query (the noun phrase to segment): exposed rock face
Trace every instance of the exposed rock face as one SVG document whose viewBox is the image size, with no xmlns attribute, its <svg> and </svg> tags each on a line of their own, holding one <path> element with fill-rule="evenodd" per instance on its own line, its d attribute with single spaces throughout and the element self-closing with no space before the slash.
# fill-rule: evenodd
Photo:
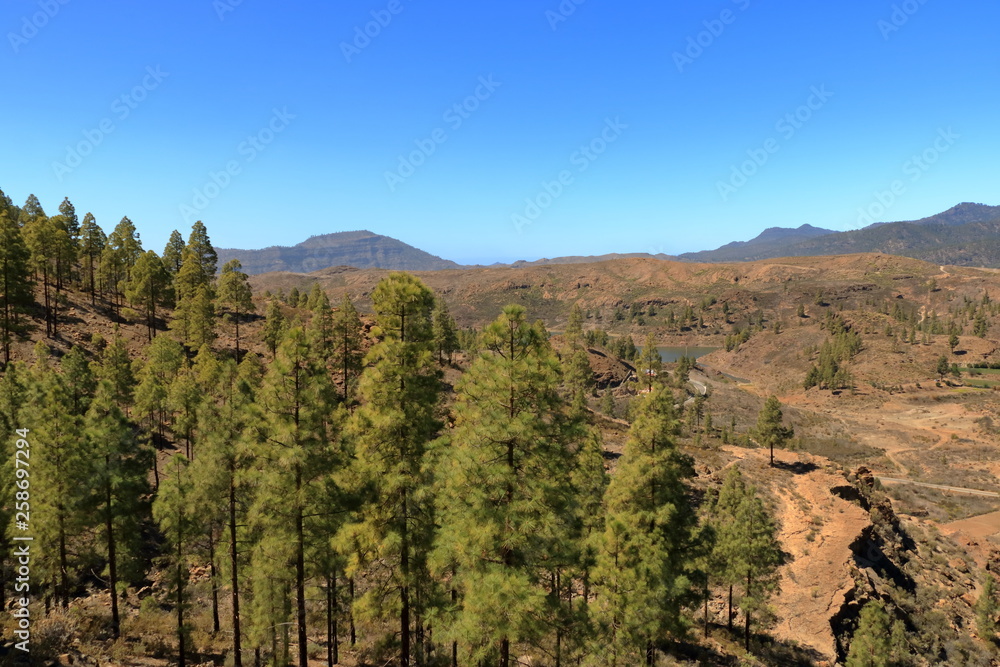
<svg viewBox="0 0 1000 667">
<path fill-rule="evenodd" d="M 596 349 L 590 348 L 588 352 L 591 367 L 594 373 L 595 385 L 601 389 L 619 387 L 631 378 L 635 378 L 635 368 L 627 362 L 623 361 Z"/>
<path fill-rule="evenodd" d="M 844 602 L 831 616 L 830 625 L 836 640 L 836 653 L 839 661 L 846 658 L 862 607 L 872 599 L 884 602 L 891 620 L 901 622 L 906 629 L 911 650 L 921 656 L 914 664 L 983 664 L 983 647 L 970 638 L 975 628 L 974 604 L 977 598 L 981 573 L 976 552 L 976 544 L 967 540 L 962 543 L 939 532 L 934 524 L 898 516 L 870 470 L 862 466 L 846 477 L 857 494 L 855 502 L 858 509 L 866 511 L 868 522 L 851 545 L 852 558 L 849 565 L 855 583 L 845 596 Z M 845 498 L 851 495 L 844 487 L 837 487 L 838 495 Z M 937 662 L 928 658 L 936 655 Z"/>
</svg>

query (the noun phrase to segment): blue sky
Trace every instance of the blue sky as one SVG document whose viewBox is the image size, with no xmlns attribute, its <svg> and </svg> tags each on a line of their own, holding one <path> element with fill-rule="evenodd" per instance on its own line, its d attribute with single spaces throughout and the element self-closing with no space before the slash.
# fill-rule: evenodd
<svg viewBox="0 0 1000 667">
<path fill-rule="evenodd" d="M 1000 106 L 1000 5 L 992 1 L 848 0 L 836 4 L 718 0 L 698 3 L 578 0 L 501 1 L 343 0 L 338 2 L 195 0 L 161 3 L 6 0 L 0 9 L 0 62 L 8 94 L 0 110 L 2 158 L 0 187 L 18 203 L 34 192 L 51 214 L 65 195 L 108 230 L 125 214 L 135 222 L 146 246 L 160 252 L 171 230 L 203 219 L 216 246 L 292 245 L 314 234 L 360 229 L 386 234 L 459 262 L 487 262 L 609 252 L 686 252 L 750 238 L 769 226 L 813 225 L 850 230 L 872 220 L 906 220 L 937 213 L 963 200 L 999 205 L 996 111 Z"/>
</svg>

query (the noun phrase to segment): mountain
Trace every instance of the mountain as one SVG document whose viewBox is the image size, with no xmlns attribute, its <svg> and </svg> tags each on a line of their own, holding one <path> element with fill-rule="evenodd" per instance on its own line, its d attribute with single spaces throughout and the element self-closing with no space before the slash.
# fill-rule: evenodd
<svg viewBox="0 0 1000 667">
<path fill-rule="evenodd" d="M 966 202 L 955 206 L 941 213 L 918 220 L 898 222 L 879 222 L 857 230 L 837 232 L 804 225 L 796 229 L 770 228 L 751 241 L 730 243 L 714 250 L 682 254 L 678 258 L 684 261 L 709 262 L 753 261 L 781 257 L 827 255 L 851 253 L 887 253 L 945 264 L 979 266 L 1000 266 L 1000 207 Z"/>
<path fill-rule="evenodd" d="M 923 225 L 938 224 L 946 226 L 959 226 L 979 222 L 987 222 L 1000 219 L 1000 206 L 991 206 L 975 203 L 963 202 L 942 213 L 912 222 Z"/>
<path fill-rule="evenodd" d="M 349 266 L 357 268 L 379 268 L 391 270 L 424 271 L 458 268 L 459 264 L 430 254 L 393 238 L 376 234 L 364 230 L 314 236 L 294 246 L 274 246 L 258 250 L 218 249 L 219 266 L 232 259 L 239 259 L 245 272 L 252 275 L 276 271 L 306 273 L 334 266 Z"/>
<path fill-rule="evenodd" d="M 544 258 L 532 261 L 524 260 L 519 260 L 505 266 L 513 267 L 538 266 L 570 264 L 577 264 L 601 262 L 619 259 L 638 258 L 669 260 L 675 260 L 675 257 L 661 253 L 656 254 L 642 253 L 609 253 L 609 254 L 590 256 L 564 256 L 552 258 Z"/>
<path fill-rule="evenodd" d="M 681 254 L 678 258 L 684 261 L 704 262 L 751 261 L 765 258 L 778 257 L 784 255 L 781 249 L 807 239 L 837 233 L 832 230 L 818 228 L 808 224 L 804 224 L 797 228 L 772 227 L 765 230 L 755 238 L 745 242 L 739 241 L 729 243 L 715 250 Z"/>
<path fill-rule="evenodd" d="M 780 248 L 780 254 L 788 256 L 810 256 L 852 253 L 884 253 L 930 261 L 939 264 L 990 267 L 1000 266 L 1000 218 L 987 222 L 974 222 L 965 224 L 896 222 L 875 225 L 859 230 L 838 233 Z"/>
</svg>

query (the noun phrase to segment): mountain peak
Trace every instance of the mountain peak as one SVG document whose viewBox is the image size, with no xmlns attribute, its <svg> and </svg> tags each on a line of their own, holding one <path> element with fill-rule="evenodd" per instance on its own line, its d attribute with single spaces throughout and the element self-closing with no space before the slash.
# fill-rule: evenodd
<svg viewBox="0 0 1000 667">
<path fill-rule="evenodd" d="M 239 259 L 245 272 L 251 275 L 276 271 L 284 271 L 296 273 L 308 273 L 334 266 L 348 266 L 361 269 L 374 268 L 393 270 L 420 271 L 459 268 L 458 264 L 427 253 L 396 239 L 376 234 L 367 230 L 358 230 L 316 235 L 292 247 L 276 246 L 257 250 L 217 249 L 220 265 L 231 259 Z"/>
</svg>

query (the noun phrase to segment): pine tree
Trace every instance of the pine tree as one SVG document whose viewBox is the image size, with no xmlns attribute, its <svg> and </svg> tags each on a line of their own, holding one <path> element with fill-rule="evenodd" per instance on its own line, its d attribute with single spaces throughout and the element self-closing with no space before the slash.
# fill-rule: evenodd
<svg viewBox="0 0 1000 667">
<path fill-rule="evenodd" d="M 0 211 L 0 293 L 3 307 L 0 313 L 0 342 L 3 346 L 4 366 L 10 363 L 11 344 L 15 335 L 21 332 L 19 317 L 33 302 L 28 263 L 31 256 L 15 221 L 11 219 L 6 211 Z"/>
<path fill-rule="evenodd" d="M 368 615 L 383 619 L 398 611 L 401 667 L 409 667 L 412 658 L 411 635 L 414 623 L 420 631 L 422 610 L 417 597 L 428 586 L 424 563 L 431 536 L 431 518 L 424 492 L 427 486 L 423 464 L 427 445 L 436 435 L 439 425 L 435 415 L 441 385 L 434 360 L 431 318 L 433 295 L 420 281 L 409 274 L 394 272 L 380 282 L 371 295 L 378 326 L 372 333 L 382 340 L 370 350 L 359 388 L 360 406 L 354 413 L 348 428 L 356 449 L 355 478 L 368 494 L 354 521 L 343 529 L 337 541 L 351 551 L 348 567 L 349 577 L 367 568 L 370 576 L 378 578 L 378 585 L 371 587 L 355 605 Z"/>
<path fill-rule="evenodd" d="M 8 530 L 10 522 L 14 517 L 14 494 L 19 488 L 16 483 L 17 475 L 14 459 L 17 440 L 12 437 L 26 434 L 17 430 L 28 428 L 27 424 L 21 420 L 28 415 L 28 374 L 22 362 L 10 362 L 0 377 L 0 428 L 8 437 L 0 438 L 0 608 L 6 609 L 6 586 L 11 577 L 12 564 L 8 565 L 10 557 L 10 544 Z M 0 217 L 5 213 L 0 210 Z"/>
<path fill-rule="evenodd" d="M 21 213 L 19 222 L 22 227 L 31 222 L 36 221 L 46 216 L 46 215 L 37 197 L 33 194 L 29 194 L 24 205 L 21 208 Z"/>
<path fill-rule="evenodd" d="M 437 298 L 433 315 L 433 335 L 439 363 L 443 365 L 445 357 L 450 365 L 453 354 L 457 350 L 458 344 L 455 321 L 450 314 L 447 304 L 443 299 Z"/>
<path fill-rule="evenodd" d="M 597 565 L 597 560 L 606 526 L 605 516 L 603 504 L 609 480 L 605 469 L 603 440 L 598 429 L 588 428 L 577 450 L 571 480 L 575 497 L 576 517 L 574 537 L 578 544 L 578 566 L 583 597 L 582 606 L 584 610 L 590 604 L 592 575 Z M 584 637 L 578 637 L 577 642 Z"/>
<path fill-rule="evenodd" d="M 729 610 L 726 625 L 732 630 L 733 612 L 733 588 L 740 585 L 743 590 L 738 602 L 745 615 L 744 641 L 749 652 L 752 615 L 766 609 L 767 601 L 776 590 L 780 576 L 778 570 L 784 562 L 784 555 L 777 537 L 777 528 L 754 487 L 746 485 L 738 468 L 734 464 L 728 471 L 718 497 L 710 509 L 710 524 L 715 535 L 714 547 L 710 560 L 716 578 L 729 586 Z"/>
<path fill-rule="evenodd" d="M 343 385 L 342 399 L 345 403 L 349 402 L 351 393 L 350 389 L 361 371 L 363 356 L 361 348 L 361 320 L 349 296 L 345 293 L 333 322 L 333 332 L 335 349 L 333 359 L 334 367 L 340 372 Z"/>
<path fill-rule="evenodd" d="M 175 594 L 175 608 L 177 616 L 178 667 L 186 667 L 186 648 L 189 630 L 185 620 L 185 612 L 189 605 L 184 593 L 188 575 L 188 554 L 194 528 L 194 508 L 190 502 L 193 490 L 188 461 L 182 454 L 175 454 L 164 472 L 164 479 L 152 507 L 153 516 L 167 541 L 170 550 L 165 558 L 170 576 L 169 583 Z"/>
<path fill-rule="evenodd" d="M 889 616 L 883 603 L 879 601 L 870 601 L 862 608 L 859 625 L 853 636 L 845 665 L 849 667 L 892 667 L 900 657 L 900 649 L 893 646 L 893 637 L 896 624 L 902 624 L 897 620 L 891 628 Z"/>
<path fill-rule="evenodd" d="M 170 325 L 185 346 L 190 350 L 197 350 L 206 345 L 211 345 L 215 340 L 215 309 L 212 290 L 208 287 L 203 285 L 198 287 L 194 293 L 180 300 L 174 314 L 174 319 Z"/>
<path fill-rule="evenodd" d="M 263 330 L 263 336 L 264 342 L 271 353 L 272 359 L 276 356 L 277 347 L 283 336 L 287 325 L 278 299 L 272 299 L 268 304 L 265 317 L 265 324 Z"/>
<path fill-rule="evenodd" d="M 147 348 L 145 356 L 147 360 L 136 375 L 138 383 L 134 397 L 136 411 L 145 421 L 150 440 L 155 450 L 165 442 L 165 429 L 169 407 L 170 389 L 184 362 L 184 352 L 179 343 L 166 336 L 161 336 L 154 339 Z M 159 482 L 159 475 L 154 458 L 154 478 L 158 488 Z"/>
<path fill-rule="evenodd" d="M 572 489 L 563 471 L 574 468 L 571 452 L 572 438 L 583 434 L 579 420 L 562 415 L 565 406 L 557 391 L 560 381 L 559 365 L 543 327 L 529 323 L 521 306 L 510 306 L 482 333 L 484 352 L 459 383 L 455 425 L 442 469 L 446 470 L 440 497 L 441 528 L 434 551 L 439 573 L 455 569 L 454 585 L 461 600 L 448 632 L 458 643 L 470 664 L 498 661 L 504 667 L 510 663 L 512 647 L 520 643 L 536 643 L 545 635 L 539 620 L 559 613 L 551 608 L 547 572 L 561 556 L 564 569 L 569 564 L 567 539 L 573 530 Z"/>
<path fill-rule="evenodd" d="M 610 387 L 607 388 L 601 402 L 601 412 L 608 417 L 612 418 L 612 419 L 616 417 L 616 407 L 614 395 Z"/>
<path fill-rule="evenodd" d="M 246 560 L 248 510 L 254 503 L 252 466 L 254 459 L 254 438 L 250 428 L 256 423 L 253 407 L 260 384 L 261 372 L 256 356 L 251 354 L 238 366 L 230 359 L 222 364 L 216 385 L 207 400 L 199 408 L 198 420 L 203 426 L 199 441 L 199 455 L 192 467 L 195 503 L 201 509 L 199 519 L 203 524 L 224 526 L 227 554 L 225 569 L 228 575 L 231 603 L 234 665 L 242 666 L 243 625 L 241 615 L 245 597 L 241 595 L 241 573 Z"/>
<path fill-rule="evenodd" d="M 60 213 L 52 218 L 60 235 L 58 245 L 55 252 L 55 273 L 57 290 L 63 289 L 66 282 L 72 280 L 77 255 L 80 224 L 73 206 L 67 197 L 59 206 Z"/>
<path fill-rule="evenodd" d="M 170 385 L 167 401 L 167 405 L 174 416 L 172 422 L 172 429 L 177 439 L 183 438 L 185 445 L 185 455 L 190 460 L 196 460 L 193 455 L 193 445 L 194 435 L 198 422 L 198 411 L 204 396 L 198 384 L 195 372 L 190 366 L 185 364 L 181 368 Z"/>
<path fill-rule="evenodd" d="M 218 256 L 209 238 L 206 227 L 200 220 L 193 224 L 186 248 L 187 252 L 191 254 L 200 271 L 201 276 L 208 282 L 201 284 L 210 284 L 214 279 L 217 269 Z"/>
<path fill-rule="evenodd" d="M 83 435 L 83 412 L 79 411 L 82 406 L 75 398 L 66 373 L 58 373 L 44 356 L 38 360 L 32 374 L 34 391 L 31 402 L 31 412 L 36 424 L 32 437 L 45 445 L 34 449 L 31 461 L 32 480 L 31 493 L 34 533 L 38 549 L 37 574 L 63 607 L 68 606 L 71 584 L 70 560 L 72 548 L 71 542 L 83 531 L 85 515 L 83 509 L 90 480 L 87 473 L 90 458 Z"/>
<path fill-rule="evenodd" d="M 742 530 L 741 550 L 742 558 L 738 563 L 743 575 L 744 589 L 740 602 L 745 618 L 745 648 L 749 652 L 752 615 L 766 610 L 768 598 L 776 591 L 780 576 L 778 569 L 785 562 L 780 543 L 777 538 L 777 529 L 772 520 L 761 499 L 757 496 L 754 488 L 750 487 L 749 492 L 737 515 L 737 521 Z"/>
<path fill-rule="evenodd" d="M 711 577 L 728 586 L 727 628 L 732 631 L 734 614 L 733 609 L 734 600 L 733 593 L 734 586 L 740 583 L 741 575 L 738 564 L 741 545 L 737 522 L 737 513 L 747 493 L 747 489 L 738 467 L 734 465 L 728 469 L 718 496 L 709 504 L 708 517 L 708 524 L 714 535 L 712 551 L 708 559 Z"/>
<path fill-rule="evenodd" d="M 308 333 L 315 351 L 326 361 L 332 357 L 334 342 L 334 318 L 331 304 L 326 293 L 315 283 L 312 292 L 310 293 L 308 306 L 312 313 L 308 326 Z"/>
<path fill-rule="evenodd" d="M 662 371 L 662 359 L 656 345 L 655 335 L 651 331 L 647 336 L 640 356 L 637 361 L 637 365 L 647 389 L 651 391 L 656 378 Z"/>
<path fill-rule="evenodd" d="M 43 289 L 43 304 L 47 337 L 54 337 L 57 330 L 58 308 L 58 300 L 49 286 L 54 286 L 55 265 L 59 242 L 59 227 L 49 218 L 42 216 L 26 223 L 23 230 L 24 238 L 30 253 L 30 266 L 37 278 L 39 278 Z"/>
<path fill-rule="evenodd" d="M 996 636 L 997 628 L 997 617 L 1000 612 L 1000 604 L 997 599 L 996 584 L 994 577 L 987 573 L 984 580 L 983 589 L 976 603 L 975 610 L 976 610 L 977 632 L 982 639 L 992 639 Z"/>
<path fill-rule="evenodd" d="M 132 269 L 142 254 L 143 250 L 134 224 L 126 215 L 116 226 L 112 232 L 108 235 L 106 249 L 108 253 L 109 270 L 112 281 L 109 285 L 114 294 L 121 296 L 124 292 L 124 286 L 130 278 Z"/>
<path fill-rule="evenodd" d="M 767 398 L 763 407 L 759 414 L 753 434 L 759 445 L 770 449 L 770 465 L 774 467 L 774 446 L 781 448 L 794 436 L 794 430 L 790 427 L 783 427 L 782 422 L 783 417 L 780 403 L 776 396 L 772 395 Z"/>
<path fill-rule="evenodd" d="M 307 664 L 307 624 L 306 591 L 308 578 L 306 555 L 315 537 L 314 525 L 319 514 L 336 511 L 311 489 L 334 469 L 332 439 L 343 417 L 334 408 L 333 390 L 324 362 L 310 348 L 305 332 L 296 326 L 287 333 L 265 378 L 258 402 L 263 412 L 265 438 L 270 447 L 267 465 L 262 471 L 260 502 L 268 502 L 268 511 L 281 517 L 282 532 L 292 545 L 290 565 L 295 571 L 295 612 L 298 635 L 299 665 Z M 324 545 L 328 545 L 331 535 L 324 534 Z"/>
<path fill-rule="evenodd" d="M 179 272 L 181 267 L 185 245 L 183 238 L 179 231 L 173 230 L 164 249 L 162 257 L 165 266 L 173 279 Z"/>
<path fill-rule="evenodd" d="M 157 307 L 168 301 L 169 276 L 161 260 L 154 251 L 150 250 L 141 255 L 132 269 L 129 279 L 125 284 L 125 294 L 128 301 L 144 313 L 147 326 L 147 337 L 150 342 L 155 335 Z"/>
<path fill-rule="evenodd" d="M 563 374 L 568 394 L 573 402 L 581 406 L 585 405 L 587 393 L 591 391 L 594 384 L 594 378 L 582 329 L 583 314 L 578 304 L 574 304 L 564 336 L 566 345 L 563 354 Z"/>
<path fill-rule="evenodd" d="M 596 612 L 602 631 L 594 650 L 612 665 L 654 664 L 656 643 L 670 634 L 678 635 L 683 632 L 682 608 L 696 598 L 695 583 L 701 579 L 694 567 L 698 553 L 697 519 L 689 502 L 686 480 L 693 475 L 692 461 L 678 450 L 674 441 L 678 428 L 671 391 L 657 385 L 640 403 L 631 428 L 622 459 L 608 489 L 606 498 L 607 526 L 598 559 Z"/>
<path fill-rule="evenodd" d="M 121 625 L 118 601 L 119 586 L 141 574 L 139 556 L 142 532 L 140 526 L 149 509 L 143 500 L 149 493 L 146 476 L 151 466 L 151 451 L 137 441 L 136 434 L 117 403 L 117 391 L 111 381 L 102 377 L 86 418 L 87 445 L 92 457 L 92 465 L 89 470 L 95 519 L 99 520 L 106 552 L 108 589 L 111 594 L 112 614 L 112 635 L 119 638 Z"/>
<path fill-rule="evenodd" d="M 111 343 L 106 346 L 101 353 L 100 362 L 95 373 L 99 380 L 105 380 L 110 384 L 111 397 L 122 412 L 127 415 L 129 409 L 132 404 L 135 380 L 131 364 L 131 358 L 126 345 L 116 325 Z"/>
<path fill-rule="evenodd" d="M 218 295 L 219 303 L 230 311 L 232 318 L 235 323 L 236 337 L 236 349 L 237 361 L 241 360 L 240 335 L 240 321 L 243 316 L 253 312 L 254 308 L 252 291 L 248 281 L 248 275 L 242 271 L 242 265 L 236 258 L 224 264 L 219 282 Z"/>
<path fill-rule="evenodd" d="M 80 230 L 79 249 L 81 257 L 85 259 L 86 272 L 89 277 L 89 286 L 92 304 L 96 304 L 96 271 L 98 262 L 107 243 L 107 236 L 97 224 L 94 215 L 88 212 L 85 216 Z"/>
</svg>

